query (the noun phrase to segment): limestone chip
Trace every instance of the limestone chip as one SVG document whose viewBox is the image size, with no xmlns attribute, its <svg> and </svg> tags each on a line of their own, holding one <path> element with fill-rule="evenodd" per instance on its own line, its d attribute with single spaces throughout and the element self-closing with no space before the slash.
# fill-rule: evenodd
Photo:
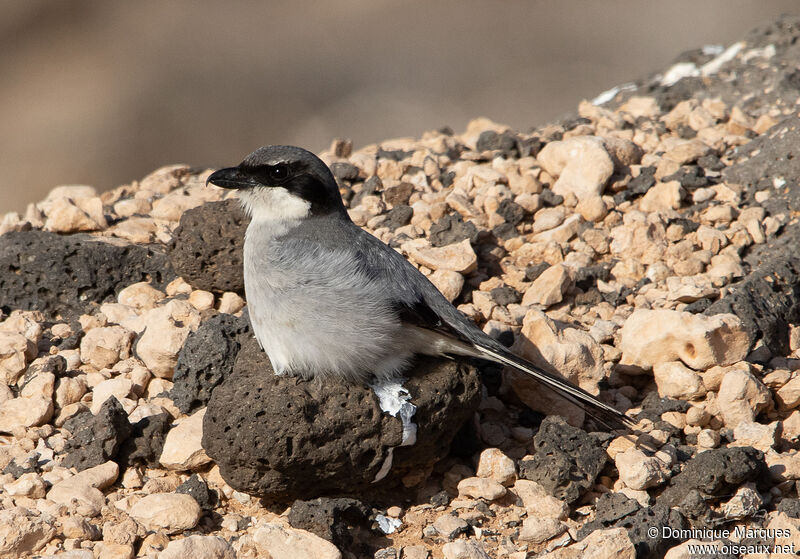
<svg viewBox="0 0 800 559">
<path fill-rule="evenodd" d="M 163 306 L 150 310 L 143 317 L 147 326 L 136 344 L 136 352 L 139 357 L 153 374 L 159 377 L 168 379 L 172 377 L 178 354 L 189 334 L 197 329 L 200 323 L 200 314 L 188 301 L 173 299 Z"/>
<path fill-rule="evenodd" d="M 408 241 L 402 245 L 402 249 L 407 252 L 410 259 L 433 270 L 448 270 L 460 273 L 469 273 L 475 270 L 477 266 L 477 257 L 468 238 L 459 242 L 440 247 L 430 247 L 427 241 L 423 240 Z"/>
<path fill-rule="evenodd" d="M 620 348 L 623 352 L 620 363 L 630 369 L 649 370 L 655 364 L 679 360 L 695 370 L 704 370 L 716 365 L 728 365 L 744 359 L 750 349 L 751 341 L 740 320 L 732 314 L 720 314 L 708 316 L 664 309 L 657 310 L 636 309 L 626 321 L 621 330 Z"/>
<path fill-rule="evenodd" d="M 200 507 L 195 499 L 189 495 L 180 493 L 154 493 L 144 497 L 133 505 L 130 510 L 130 516 L 149 530 L 157 530 L 162 529 L 170 533 L 175 533 L 195 527 L 202 514 Z"/>
<path fill-rule="evenodd" d="M 206 454 L 201 445 L 203 423 L 206 407 L 185 418 L 181 419 L 167 434 L 159 461 L 166 468 L 172 470 L 192 470 L 207 463 L 211 460 Z"/>
<path fill-rule="evenodd" d="M 169 543 L 162 553 L 159 554 L 159 559 L 236 559 L 236 553 L 230 544 L 224 538 L 216 536 L 193 535 L 182 539 L 173 540 Z"/>
<path fill-rule="evenodd" d="M 275 523 L 265 523 L 257 527 L 253 535 L 256 546 L 259 551 L 268 555 L 274 559 L 341 559 L 341 552 L 331 543 L 309 532 L 288 527 Z"/>
<path fill-rule="evenodd" d="M 579 200 L 601 195 L 614 169 L 613 162 L 605 147 L 602 139 L 594 136 L 582 136 L 548 143 L 537 155 L 537 159 L 542 166 L 550 175 L 558 178 L 552 187 L 553 193 L 564 196 L 572 192 Z"/>
<path fill-rule="evenodd" d="M 586 332 L 553 320 L 540 311 L 530 310 L 525 316 L 521 333 L 511 348 L 513 352 L 545 370 L 554 371 L 593 394 L 598 393 L 598 383 L 604 376 L 604 354 L 600 345 Z M 579 424 L 584 419 L 580 409 L 574 406 L 566 406 L 562 398 L 551 396 L 526 374 L 507 369 L 507 379 L 515 393 L 525 404 L 536 410 L 567 416 L 572 424 Z"/>
<path fill-rule="evenodd" d="M 81 341 L 81 358 L 83 362 L 89 364 L 98 369 L 110 367 L 119 361 L 130 357 L 131 345 L 134 338 L 133 332 L 121 326 L 110 326 L 108 327 L 93 328 L 87 332 Z"/>
<path fill-rule="evenodd" d="M 27 509 L 20 507 L 0 510 L 0 557 L 18 557 L 41 550 L 51 539 L 56 533 L 53 520 L 45 515 L 36 516 Z"/>
<path fill-rule="evenodd" d="M 771 394 L 768 388 L 754 375 L 748 371 L 739 369 L 727 372 L 723 378 L 719 389 L 718 400 L 719 410 L 726 427 L 735 428 L 742 422 L 752 422 L 758 414 L 771 403 Z"/>
</svg>

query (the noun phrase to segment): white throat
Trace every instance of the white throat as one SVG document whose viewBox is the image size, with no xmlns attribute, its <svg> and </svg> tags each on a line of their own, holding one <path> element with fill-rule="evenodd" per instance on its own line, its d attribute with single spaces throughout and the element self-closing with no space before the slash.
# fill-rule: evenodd
<svg viewBox="0 0 800 559">
<path fill-rule="evenodd" d="M 253 221 L 285 222 L 298 221 L 308 216 L 310 212 L 311 203 L 291 193 L 283 187 L 257 187 L 246 191 L 239 191 L 239 196 L 244 209 L 251 217 Z"/>
</svg>

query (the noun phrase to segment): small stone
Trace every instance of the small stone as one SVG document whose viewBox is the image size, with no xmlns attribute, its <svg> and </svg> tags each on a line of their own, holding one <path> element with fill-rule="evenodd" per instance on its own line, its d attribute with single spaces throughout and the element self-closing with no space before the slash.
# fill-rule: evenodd
<svg viewBox="0 0 800 559">
<path fill-rule="evenodd" d="M 97 197 L 97 191 L 95 187 L 88 185 L 59 185 L 49 191 L 44 201 L 49 202 L 64 198 L 75 200 Z"/>
<path fill-rule="evenodd" d="M 196 501 L 189 495 L 176 493 L 155 493 L 144 497 L 132 506 L 128 514 L 150 531 L 164 529 L 168 533 L 174 533 L 190 529 L 196 526 L 202 514 L 202 510 Z"/>
<path fill-rule="evenodd" d="M 55 536 L 56 530 L 52 521 L 47 519 L 44 515 L 36 516 L 30 511 L 21 507 L 0 510 L 0 557 L 21 557 L 40 550 Z"/>
<path fill-rule="evenodd" d="M 495 480 L 485 478 L 473 477 L 463 479 L 459 482 L 457 488 L 459 496 L 463 496 L 475 498 L 481 498 L 490 501 L 498 499 L 506 494 L 506 488 Z"/>
<path fill-rule="evenodd" d="M 568 271 L 566 267 L 560 264 L 557 264 L 550 267 L 539 275 L 536 279 L 526 290 L 522 300 L 522 306 L 536 304 L 548 306 L 561 302 L 565 293 L 571 284 L 571 279 Z"/>
<path fill-rule="evenodd" d="M 580 214 L 572 214 L 566 218 L 562 224 L 552 229 L 536 233 L 533 238 L 534 241 L 548 243 L 552 242 L 557 243 L 565 243 L 575 237 L 579 231 L 582 223 L 582 218 Z"/>
<path fill-rule="evenodd" d="M 533 231 L 536 233 L 549 230 L 559 226 L 563 223 L 566 217 L 566 212 L 563 206 L 558 206 L 550 208 L 544 208 L 536 212 L 534 216 Z"/>
<path fill-rule="evenodd" d="M 625 528 L 612 528 L 603 530 L 596 530 L 590 533 L 586 538 L 566 547 L 561 547 L 539 556 L 538 559 L 582 559 L 586 558 L 607 559 L 633 559 L 637 557 L 635 548 Z"/>
<path fill-rule="evenodd" d="M 517 337 L 511 349 L 516 354 L 547 370 L 556 372 L 582 388 L 594 394 L 598 392 L 598 382 L 605 377 L 603 349 L 587 332 L 550 319 L 547 315 L 540 311 L 533 309 L 527 312 L 523 320 L 522 335 Z M 565 405 L 563 398 L 549 395 L 527 374 L 509 370 L 507 376 L 510 385 L 516 395 L 529 407 L 550 414 L 558 414 L 569 418 L 577 424 L 583 421 L 583 412 L 575 406 Z"/>
<path fill-rule="evenodd" d="M 158 200 L 154 201 L 151 216 L 156 219 L 179 222 L 184 213 L 205 203 L 205 200 L 200 196 L 186 196 L 180 191 L 176 191 L 168 194 Z"/>
<path fill-rule="evenodd" d="M 103 541 L 98 543 L 94 548 L 96 554 L 96 559 L 133 559 L 135 555 L 133 546 L 129 544 L 120 544 Z"/>
<path fill-rule="evenodd" d="M 661 111 L 655 98 L 649 97 L 634 96 L 627 100 L 619 109 L 621 112 L 625 112 L 629 114 L 634 118 L 645 117 L 650 118 L 654 118 L 661 114 Z"/>
<path fill-rule="evenodd" d="M 444 559 L 491 559 L 484 549 L 480 542 L 472 540 L 460 540 L 462 539 L 447 543 L 442 548 Z"/>
<path fill-rule="evenodd" d="M 63 373 L 65 367 L 60 365 L 51 365 L 46 361 L 53 358 L 46 357 L 35 360 L 29 367 L 24 382 L 19 392 L 19 396 L 25 398 L 38 397 L 49 399 L 53 398 L 55 383 L 55 375 L 53 371 Z M 60 363 L 66 363 L 62 359 Z"/>
<path fill-rule="evenodd" d="M 461 215 L 467 217 L 474 217 L 480 214 L 480 212 L 467 198 L 467 197 L 457 191 L 453 191 L 447 196 L 445 200 L 448 205 Z"/>
<path fill-rule="evenodd" d="M 58 504 L 69 505 L 75 500 L 78 504 L 78 513 L 88 516 L 94 516 L 98 514 L 105 503 L 105 497 L 100 490 L 110 486 L 116 479 L 119 473 L 119 467 L 115 462 L 109 461 L 103 464 L 85 470 L 73 476 L 58 482 L 51 488 L 47 495 L 47 499 Z"/>
<path fill-rule="evenodd" d="M 44 498 L 46 493 L 46 488 L 45 483 L 39 474 L 34 472 L 30 472 L 22 475 L 15 481 L 4 485 L 4 489 L 10 496 L 22 496 L 37 499 Z"/>
<path fill-rule="evenodd" d="M 47 219 L 43 228 L 46 231 L 60 233 L 72 233 L 84 231 L 96 231 L 107 228 L 107 223 L 102 214 L 102 201 L 98 198 L 87 198 L 79 201 L 66 198 L 57 198 L 50 203 L 47 213 Z"/>
<path fill-rule="evenodd" d="M 608 213 L 608 209 L 605 203 L 600 196 L 595 196 L 580 200 L 575 209 L 587 222 L 598 222 L 603 220 Z"/>
<path fill-rule="evenodd" d="M 402 559 L 430 559 L 430 553 L 426 547 L 421 545 L 408 545 L 402 547 Z"/>
<path fill-rule="evenodd" d="M 43 425 L 51 419 L 54 410 L 53 403 L 51 398 L 36 397 L 26 398 L 19 397 L 0 402 L 0 433 L 12 433 L 16 429 L 22 427 L 26 428 Z"/>
<path fill-rule="evenodd" d="M 697 443 L 698 447 L 710 449 L 711 448 L 716 448 L 720 444 L 721 438 L 719 432 L 711 429 L 704 429 L 697 433 Z"/>
<path fill-rule="evenodd" d="M 569 192 L 573 194 L 580 200 L 601 195 L 607 182 L 614 170 L 613 162 L 609 154 L 606 150 L 602 139 L 594 136 L 580 136 L 561 141 L 549 142 L 537 155 L 537 159 L 545 171 L 552 176 L 558 178 L 551 188 L 556 195 L 566 196 Z"/>
<path fill-rule="evenodd" d="M 165 293 L 155 288 L 147 282 L 139 282 L 130 285 L 121 290 L 117 297 L 117 302 L 133 308 L 140 312 L 150 310 L 156 307 L 159 301 L 165 298 Z"/>
<path fill-rule="evenodd" d="M 253 536 L 256 547 L 260 553 L 266 554 L 274 559 L 341 559 L 341 552 L 331 543 L 309 532 L 288 527 L 275 523 L 263 523 L 254 531 Z"/>
<path fill-rule="evenodd" d="M 654 364 L 680 360 L 693 369 L 704 370 L 716 365 L 728 365 L 744 359 L 749 351 L 751 341 L 740 320 L 732 314 L 720 314 L 708 316 L 663 309 L 659 310 L 639 309 L 629 316 L 620 332 L 620 348 L 623 352 L 620 364 L 645 370 L 651 369 Z"/>
<path fill-rule="evenodd" d="M 218 311 L 222 313 L 234 314 L 239 312 L 245 306 L 245 301 L 237 294 L 233 292 L 224 292 L 220 298 Z"/>
<path fill-rule="evenodd" d="M 36 347 L 23 334 L 10 332 L 0 331 L 0 382 L 7 385 L 11 385 L 15 383 L 19 377 L 25 370 L 28 359 L 35 359 Z"/>
<path fill-rule="evenodd" d="M 182 277 L 178 277 L 170 282 L 166 287 L 165 291 L 168 296 L 173 297 L 179 295 L 188 295 L 193 291 L 192 286 L 185 281 Z"/>
<path fill-rule="evenodd" d="M 114 205 L 114 212 L 120 217 L 130 217 L 136 214 L 146 214 L 151 210 L 152 206 L 148 200 L 140 198 L 129 198 L 118 201 Z"/>
<path fill-rule="evenodd" d="M 543 486 L 536 482 L 522 479 L 518 479 L 511 490 L 521 500 L 522 505 L 530 516 L 538 518 L 551 518 L 562 520 L 566 519 L 569 514 L 569 507 L 567 503 L 549 494 Z"/>
<path fill-rule="evenodd" d="M 410 241 L 402 245 L 402 249 L 407 252 L 410 259 L 433 270 L 444 269 L 466 274 L 475 270 L 477 266 L 477 257 L 468 239 L 460 242 L 440 247 L 432 247 L 427 245 L 427 241 Z"/>
<path fill-rule="evenodd" d="M 151 310 L 143 315 L 147 327 L 136 344 L 136 351 L 137 355 L 155 376 L 168 379 L 172 377 L 179 352 L 190 333 L 195 331 L 200 325 L 200 314 L 192 305 L 185 301 L 175 299 L 170 301 L 166 305 Z"/>
<path fill-rule="evenodd" d="M 668 181 L 670 182 L 660 183 L 649 189 L 639 202 L 639 209 L 644 212 L 664 212 L 670 210 L 676 210 L 680 208 L 684 192 L 678 181 Z"/>
<path fill-rule="evenodd" d="M 189 303 L 193 305 L 198 311 L 203 311 L 211 309 L 214 307 L 214 296 L 212 292 L 201 290 L 194 290 L 190 295 L 188 299 Z"/>
<path fill-rule="evenodd" d="M 121 326 L 94 328 L 88 331 L 81 340 L 80 352 L 82 362 L 91 365 L 97 369 L 111 367 L 119 361 L 129 358 L 131 353 L 131 345 L 135 336 L 133 332 Z"/>
<path fill-rule="evenodd" d="M 549 540 L 563 533 L 567 530 L 567 525 L 555 518 L 545 518 L 529 517 L 524 520 L 519 535 L 519 540 L 535 544 L 539 544 Z"/>
<path fill-rule="evenodd" d="M 97 414 L 107 399 L 114 397 L 121 402 L 129 396 L 133 387 L 133 382 L 128 378 L 120 376 L 100 382 L 93 390 L 93 398 L 90 410 L 93 414 Z"/>
<path fill-rule="evenodd" d="M 445 297 L 448 301 L 453 302 L 461 293 L 464 283 L 464 276 L 457 272 L 449 270 L 441 269 L 433 272 L 428 278 Z"/>
<path fill-rule="evenodd" d="M 182 539 L 170 541 L 165 550 L 158 555 L 159 559 L 236 559 L 237 555 L 234 549 L 224 538 L 217 536 L 193 535 Z"/>
<path fill-rule="evenodd" d="M 167 434 L 159 461 L 166 468 L 172 470 L 193 470 L 211 461 L 201 446 L 203 420 L 207 408 L 203 408 L 190 416 L 179 420 Z"/>
<path fill-rule="evenodd" d="M 141 474 L 138 469 L 129 467 L 125 471 L 122 478 L 121 483 L 122 487 L 129 489 L 138 489 L 142 487 L 144 482 Z"/>
<path fill-rule="evenodd" d="M 752 422 L 758 414 L 765 409 L 771 401 L 771 394 L 768 388 L 750 372 L 745 370 L 733 370 L 726 373 L 722 380 L 719 390 L 717 401 L 722 419 L 727 427 L 734 428 L 743 421 Z"/>
<path fill-rule="evenodd" d="M 669 465 L 664 463 L 655 456 L 650 456 L 637 448 L 632 448 L 615 456 L 615 463 L 619 471 L 620 479 L 626 486 L 636 490 L 648 489 L 663 484 L 669 477 Z"/>
<path fill-rule="evenodd" d="M 686 411 L 686 424 L 694 426 L 703 426 L 707 425 L 711 415 L 706 411 L 704 407 L 697 405 L 693 405 Z"/>
<path fill-rule="evenodd" d="M 402 508 L 398 506 L 392 506 L 388 508 L 387 509 L 386 513 L 388 517 L 396 518 L 400 518 L 403 512 Z"/>
<path fill-rule="evenodd" d="M 513 485 L 516 479 L 516 467 L 514 461 L 503 453 L 500 449 L 494 448 L 489 448 L 480 453 L 476 477 L 490 478 L 505 486 Z"/>
<path fill-rule="evenodd" d="M 672 362 L 658 363 L 653 365 L 654 378 L 658 389 L 659 396 L 683 400 L 695 400 L 703 397 L 706 393 L 706 389 L 701 376 L 684 365 L 679 361 L 670 361 Z"/>
<path fill-rule="evenodd" d="M 778 422 L 774 422 L 766 425 L 754 422 L 744 421 L 740 421 L 734 429 L 734 436 L 735 446 L 751 446 L 766 453 L 777 444 Z"/>
<path fill-rule="evenodd" d="M 68 516 L 61 519 L 61 532 L 68 538 L 72 538 L 84 540 L 97 540 L 102 536 L 97 526 L 80 517 L 74 516 Z"/>
<path fill-rule="evenodd" d="M 373 559 L 400 559 L 399 550 L 393 547 L 388 547 L 386 548 L 380 549 L 373 554 Z"/>
<path fill-rule="evenodd" d="M 682 165 L 694 162 L 701 157 L 705 156 L 710 152 L 710 148 L 701 141 L 696 139 L 681 142 L 664 153 L 663 157 Z"/>
<path fill-rule="evenodd" d="M 62 461 L 63 467 L 74 467 L 80 471 L 91 467 L 100 465 L 116 457 L 121 445 L 130 435 L 131 429 L 126 412 L 119 400 L 115 397 L 110 397 L 105 400 L 94 416 L 90 413 L 81 414 L 65 422 L 64 426 L 73 435 L 65 442 L 64 451 L 66 455 Z"/>
<path fill-rule="evenodd" d="M 164 166 L 152 172 L 139 181 L 139 189 L 145 191 L 150 191 L 160 194 L 166 194 L 182 185 L 182 178 L 188 175 L 190 170 L 188 166 L 180 164 L 173 164 Z"/>
<path fill-rule="evenodd" d="M 800 376 L 797 376 L 788 381 L 788 382 L 779 388 L 776 393 L 776 400 L 781 410 L 790 410 L 800 406 Z"/>
<path fill-rule="evenodd" d="M 433 525 L 437 532 L 448 540 L 450 541 L 454 539 L 460 534 L 467 532 L 469 528 L 469 524 L 464 520 L 453 514 L 442 514 L 434 521 Z"/>
</svg>

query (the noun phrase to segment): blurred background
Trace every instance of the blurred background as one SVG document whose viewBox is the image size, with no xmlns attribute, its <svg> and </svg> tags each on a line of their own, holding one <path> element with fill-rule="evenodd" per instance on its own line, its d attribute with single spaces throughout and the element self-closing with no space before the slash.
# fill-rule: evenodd
<svg viewBox="0 0 800 559">
<path fill-rule="evenodd" d="M 58 184 L 90 184 L 102 190 L 132 181 L 165 164 L 186 163 L 195 166 L 230 166 L 261 144 L 294 143 L 319 152 L 335 137 L 351 138 L 356 148 L 388 138 L 414 136 L 447 124 L 458 132 L 473 117 L 484 116 L 523 131 L 575 110 L 580 99 L 592 98 L 608 88 L 664 68 L 682 51 L 708 44 L 729 44 L 782 13 L 800 13 L 798 0 L 673 0 L 669 2 L 549 0 L 446 0 L 438 1 L 340 0 L 333 2 L 142 0 L 135 2 L 14 0 L 0 3 L 0 212 L 19 211 Z"/>
</svg>

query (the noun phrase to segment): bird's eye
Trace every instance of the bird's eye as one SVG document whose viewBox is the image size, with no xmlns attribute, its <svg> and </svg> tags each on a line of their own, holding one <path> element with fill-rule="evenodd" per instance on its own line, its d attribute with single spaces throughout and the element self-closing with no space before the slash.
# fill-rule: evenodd
<svg viewBox="0 0 800 559">
<path fill-rule="evenodd" d="M 289 175 L 289 170 L 288 165 L 284 164 L 280 164 L 270 167 L 268 172 L 270 178 L 274 180 L 279 181 L 286 179 Z"/>
</svg>

